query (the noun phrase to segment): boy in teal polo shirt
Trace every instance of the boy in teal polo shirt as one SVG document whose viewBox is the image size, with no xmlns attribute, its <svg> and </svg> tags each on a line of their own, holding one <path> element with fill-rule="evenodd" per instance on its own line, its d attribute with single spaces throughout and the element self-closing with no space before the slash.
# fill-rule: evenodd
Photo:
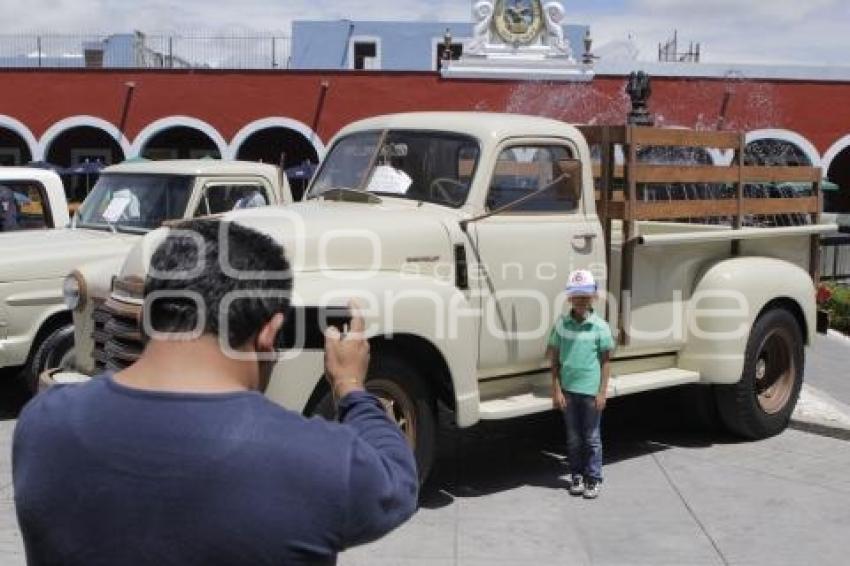
<svg viewBox="0 0 850 566">
<path fill-rule="evenodd" d="M 561 316 L 550 333 L 548 344 L 552 370 L 553 402 L 555 408 L 563 411 L 567 433 L 567 449 L 571 475 L 570 494 L 591 499 L 598 497 L 602 476 L 601 414 L 605 407 L 610 370 L 609 356 L 614 347 L 613 337 L 607 323 L 594 313 L 591 305 L 596 296 L 597 288 L 592 274 L 584 269 L 571 273 L 566 290 L 571 308 L 570 314 Z"/>
</svg>

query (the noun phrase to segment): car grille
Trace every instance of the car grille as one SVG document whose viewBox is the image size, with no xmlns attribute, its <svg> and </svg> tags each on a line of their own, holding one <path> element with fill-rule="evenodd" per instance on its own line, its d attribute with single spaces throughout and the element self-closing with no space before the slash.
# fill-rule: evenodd
<svg viewBox="0 0 850 566">
<path fill-rule="evenodd" d="M 109 371 L 120 371 L 135 362 L 141 355 L 145 342 L 141 330 L 141 306 L 135 304 L 117 300 L 111 297 L 103 303 L 95 307 L 93 314 L 93 329 L 92 336 L 94 344 L 93 356 L 96 372 Z"/>
</svg>

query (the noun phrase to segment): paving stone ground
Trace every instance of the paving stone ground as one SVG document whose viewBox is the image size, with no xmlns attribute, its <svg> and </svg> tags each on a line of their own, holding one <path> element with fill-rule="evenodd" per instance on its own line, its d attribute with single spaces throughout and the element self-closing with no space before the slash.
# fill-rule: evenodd
<svg viewBox="0 0 850 566">
<path fill-rule="evenodd" d="M 600 500 L 590 502 L 573 498 L 566 493 L 563 433 L 558 415 L 548 414 L 506 422 L 488 423 L 466 431 L 442 428 L 438 461 L 415 518 L 379 542 L 347 551 L 339 558 L 342 566 L 582 564 L 625 565 L 681 565 L 722 564 L 751 565 L 846 564 L 850 541 L 850 441 L 793 429 L 761 442 L 742 442 L 701 426 L 680 392 L 662 392 L 612 400 L 605 421 L 606 480 Z M 20 566 L 25 563 L 14 515 L 9 453 L 14 420 L 0 421 L 0 565 Z M 809 356 L 806 381 L 816 387 L 808 395 L 831 400 L 841 397 L 844 383 L 832 375 L 850 360 L 850 343 L 834 341 L 816 344 L 820 357 Z M 14 415 L 12 395 L 4 391 L 0 400 L 0 414 Z"/>
</svg>

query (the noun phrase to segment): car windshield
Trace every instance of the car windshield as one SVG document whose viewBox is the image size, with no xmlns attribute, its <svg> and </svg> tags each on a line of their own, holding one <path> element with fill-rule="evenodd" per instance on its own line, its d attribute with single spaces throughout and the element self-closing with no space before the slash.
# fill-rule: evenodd
<svg viewBox="0 0 850 566">
<path fill-rule="evenodd" d="M 462 206 L 466 201 L 480 153 L 478 141 L 468 136 L 441 132 L 391 130 L 358 133 L 344 137 L 334 145 L 325 159 L 308 193 L 308 198 L 315 198 L 335 189 L 347 189 L 456 207 Z"/>
<path fill-rule="evenodd" d="M 114 228 L 120 230 L 145 232 L 157 228 L 165 221 L 183 218 L 191 192 L 193 177 L 189 176 L 142 174 L 103 174 L 78 211 L 76 221 L 76 226 L 88 228 Z"/>
</svg>

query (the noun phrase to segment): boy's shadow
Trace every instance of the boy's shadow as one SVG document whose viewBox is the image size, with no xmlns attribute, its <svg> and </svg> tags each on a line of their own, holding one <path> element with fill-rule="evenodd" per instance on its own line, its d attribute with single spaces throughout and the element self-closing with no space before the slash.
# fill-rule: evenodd
<svg viewBox="0 0 850 566">
<path fill-rule="evenodd" d="M 441 424 L 438 441 L 438 453 L 432 473 L 421 492 L 420 505 L 425 508 L 434 509 L 450 505 L 456 498 L 477 497 L 525 486 L 562 489 L 567 487 L 568 465 L 565 455 L 565 433 L 561 414 L 551 412 L 503 421 L 486 421 L 468 429 L 459 429 L 445 422 Z M 702 389 L 685 387 L 610 399 L 605 413 L 602 430 L 605 465 L 665 450 L 673 446 L 706 447 L 718 443 L 737 442 L 717 425 L 717 416 L 710 404 L 706 404 Z"/>
</svg>

